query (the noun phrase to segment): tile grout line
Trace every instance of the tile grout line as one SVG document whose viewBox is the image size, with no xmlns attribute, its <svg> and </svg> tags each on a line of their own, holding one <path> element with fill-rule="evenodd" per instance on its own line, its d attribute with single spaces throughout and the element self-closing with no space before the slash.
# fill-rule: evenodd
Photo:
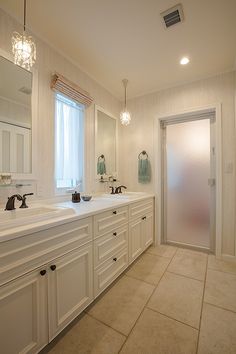
<svg viewBox="0 0 236 354">
<path fill-rule="evenodd" d="M 204 283 L 203 292 L 201 307 L 200 318 L 199 324 L 199 328 L 197 342 L 196 350 L 196 354 L 198 353 L 199 344 L 200 336 L 202 321 L 202 316 L 204 301 L 205 292 L 206 284 L 207 273 L 208 269 L 208 264 L 209 256 L 208 254 L 207 259 L 205 271 Z"/>
<path fill-rule="evenodd" d="M 236 272 L 233 272 L 223 271 L 219 269 L 216 269 L 208 267 L 208 270 L 220 272 L 226 274 L 230 274 L 236 276 Z"/>
<path fill-rule="evenodd" d="M 167 315 L 157 310 L 150 307 L 145 307 L 148 309 L 161 315 L 165 317 L 167 317 L 167 318 L 182 324 L 191 328 L 197 331 L 199 331 L 199 329 L 193 326 L 191 326 L 191 325 L 177 319 Z M 200 325 L 200 322 L 199 323 Z"/>
<path fill-rule="evenodd" d="M 111 329 L 117 333 L 127 338 L 129 336 L 125 334 L 116 329 L 115 329 L 108 324 L 97 318 L 89 313 L 86 313 L 86 315 L 87 315 L 93 319 L 99 322 L 107 327 Z"/>
<path fill-rule="evenodd" d="M 134 279 L 140 281 L 144 282 L 146 284 L 156 287 L 157 285 L 158 284 L 151 283 L 136 277 L 132 275 L 124 274 L 125 277 L 126 275 L 126 277 Z"/>
<path fill-rule="evenodd" d="M 216 305 L 206 301 L 204 301 L 205 304 L 210 305 L 219 309 L 221 309 L 232 313 L 236 314 L 236 311 L 225 308 L 218 305 Z"/>
<path fill-rule="evenodd" d="M 177 276 L 182 277 L 187 279 L 196 281 L 202 283 L 204 283 L 204 278 L 203 280 L 195 279 L 197 278 L 192 278 L 188 276 L 178 273 L 176 273 L 172 272 L 167 269 L 166 272 Z"/>
<path fill-rule="evenodd" d="M 206 280 L 204 279 L 202 280 L 198 279 L 188 276 L 178 273 L 168 270 L 166 270 L 170 273 L 184 277 L 188 279 L 196 280 L 197 281 L 203 282 Z"/>
<path fill-rule="evenodd" d="M 148 308 L 147 305 L 150 299 L 158 286 L 164 275 L 169 265 L 172 260 L 171 258 L 170 261 L 162 275 L 157 284 L 158 285 L 153 284 L 154 288 L 147 300 L 143 308 L 135 322 L 130 331 L 126 339 L 122 345 L 118 353 L 118 354 L 121 353 L 122 350 L 130 336 L 134 329 L 139 319 L 143 313 L 146 308 Z"/>
</svg>

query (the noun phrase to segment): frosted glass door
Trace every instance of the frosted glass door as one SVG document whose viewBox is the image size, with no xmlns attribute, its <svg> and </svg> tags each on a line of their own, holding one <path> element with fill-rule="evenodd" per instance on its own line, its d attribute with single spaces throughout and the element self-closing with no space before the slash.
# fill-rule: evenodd
<svg viewBox="0 0 236 354">
<path fill-rule="evenodd" d="M 210 248 L 210 188 L 208 184 L 208 180 L 210 176 L 210 119 L 199 120 L 169 125 L 166 128 L 166 181 L 164 202 L 165 204 L 165 210 L 166 240 L 169 241 Z"/>
</svg>

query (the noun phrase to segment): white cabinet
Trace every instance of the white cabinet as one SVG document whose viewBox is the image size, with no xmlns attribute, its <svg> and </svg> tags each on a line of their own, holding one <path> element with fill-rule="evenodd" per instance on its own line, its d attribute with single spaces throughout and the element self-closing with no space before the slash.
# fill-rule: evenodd
<svg viewBox="0 0 236 354">
<path fill-rule="evenodd" d="M 140 218 L 136 220 L 135 220 L 130 223 L 129 234 L 129 261 L 130 263 L 134 260 L 141 254 L 143 249 L 142 234 L 142 224 L 143 222 L 141 218 Z"/>
<path fill-rule="evenodd" d="M 111 257 L 99 267 L 94 271 L 94 293 L 95 297 L 97 296 L 110 284 L 127 268 L 128 264 L 128 251 L 127 247 L 117 252 L 116 251 L 115 256 Z"/>
<path fill-rule="evenodd" d="M 36 353 L 51 340 L 68 324 L 80 313 L 84 310 L 93 299 L 93 289 L 92 244 L 89 244 L 73 251 L 59 258 L 52 261 L 46 265 L 5 285 L 0 288 L 0 335 L 1 351 L 5 354 L 32 353 Z M 14 341 L 8 339 L 12 337 Z"/>
<path fill-rule="evenodd" d="M 94 216 L 94 236 L 95 238 L 100 235 L 104 234 L 109 231 L 111 231 L 120 226 L 123 224 L 128 222 L 128 207 L 126 206 L 124 207 L 114 208 L 108 211 L 101 213 L 98 214 Z"/>
<path fill-rule="evenodd" d="M 6 354 L 36 354 L 61 331 L 77 316 L 123 272 L 153 241 L 153 198 L 149 198 L 117 208 L 113 208 L 89 217 L 53 227 L 10 240 L 1 243 L 0 252 L 0 352 Z"/>
<path fill-rule="evenodd" d="M 128 246 L 128 225 L 126 224 L 122 226 L 113 230 L 106 234 L 101 236 L 94 241 L 94 266 L 95 268 L 110 258 L 116 256 L 116 252 L 123 248 L 127 248 Z"/>
<path fill-rule="evenodd" d="M 93 299 L 93 285 L 92 252 L 92 245 L 88 245 L 75 250 L 64 256 L 56 260 L 49 265 L 48 277 L 49 305 L 49 319 L 50 317 L 49 337 L 50 341 L 69 323 L 80 313 L 84 310 Z"/>
<path fill-rule="evenodd" d="M 47 281 L 46 277 L 40 275 L 40 270 L 36 270 L 5 285 L 0 287 L 0 351 L 5 354 L 32 353 L 36 353 L 44 346 L 48 343 L 48 328 L 47 305 L 47 298 L 46 294 L 47 288 Z"/>
<path fill-rule="evenodd" d="M 95 215 L 94 220 L 94 234 L 95 238 L 94 243 L 94 296 L 96 297 L 120 275 L 128 266 L 128 220 L 129 210 L 127 206 L 114 209 Z"/>
<path fill-rule="evenodd" d="M 153 213 L 149 213 L 145 218 L 146 219 L 142 219 L 143 222 L 142 225 L 143 239 L 142 237 L 143 245 L 143 249 L 145 249 L 149 247 L 153 242 L 153 232 L 154 226 Z"/>
<path fill-rule="evenodd" d="M 146 201 L 142 202 L 135 203 L 130 206 L 130 213 L 131 219 L 129 229 L 129 263 L 131 263 L 148 247 L 153 243 L 153 199 L 147 199 Z"/>
</svg>

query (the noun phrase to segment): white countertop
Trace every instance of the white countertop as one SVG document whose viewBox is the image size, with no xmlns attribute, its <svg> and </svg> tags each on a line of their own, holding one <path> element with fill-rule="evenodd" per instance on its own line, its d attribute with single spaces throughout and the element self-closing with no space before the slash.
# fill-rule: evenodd
<svg viewBox="0 0 236 354">
<path fill-rule="evenodd" d="M 96 195 L 91 200 L 86 202 L 81 200 L 81 203 L 72 203 L 69 196 L 63 199 L 65 200 L 59 202 L 57 198 L 48 200 L 40 201 L 40 203 L 34 202 L 32 204 L 28 203 L 30 208 L 45 207 L 47 206 L 59 208 L 70 208 L 70 214 L 64 215 L 41 221 L 35 221 L 27 224 L 15 226 L 9 226 L 9 229 L 5 229 L 4 231 L 0 231 L 0 242 L 2 242 L 21 237 L 28 234 L 33 233 L 59 225 L 84 218 L 114 208 L 131 204 L 154 196 L 153 194 L 141 193 L 134 193 L 130 192 L 121 196 L 117 195 L 113 196 L 107 195 Z M 5 213 L 12 213 L 12 211 L 5 211 Z M 21 213 L 25 212 L 21 209 Z"/>
</svg>

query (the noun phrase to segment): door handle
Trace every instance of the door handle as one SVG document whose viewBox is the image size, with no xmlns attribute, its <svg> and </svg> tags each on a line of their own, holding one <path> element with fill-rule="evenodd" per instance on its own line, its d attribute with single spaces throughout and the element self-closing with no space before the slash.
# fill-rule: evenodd
<svg viewBox="0 0 236 354">
<path fill-rule="evenodd" d="M 208 185 L 212 187 L 213 186 L 215 186 L 215 178 L 208 178 Z"/>
</svg>

